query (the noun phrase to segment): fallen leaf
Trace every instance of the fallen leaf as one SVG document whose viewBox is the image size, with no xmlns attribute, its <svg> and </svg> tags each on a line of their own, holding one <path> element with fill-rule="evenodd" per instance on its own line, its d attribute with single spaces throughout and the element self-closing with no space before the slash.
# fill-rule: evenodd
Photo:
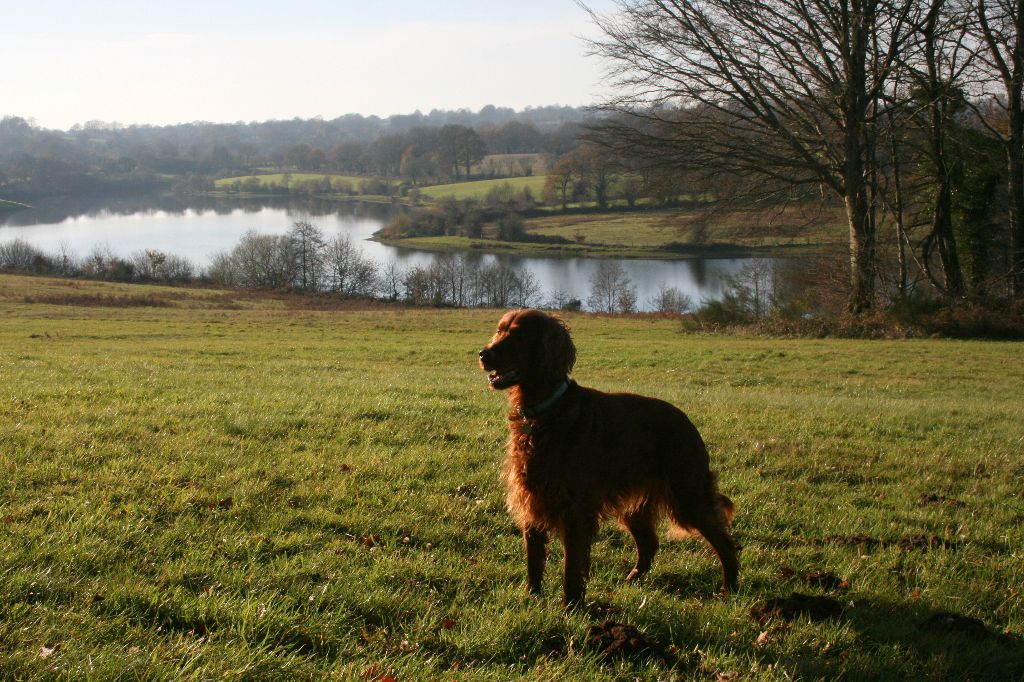
<svg viewBox="0 0 1024 682">
<path fill-rule="evenodd" d="M 41 646 L 38 656 L 40 658 L 49 658 L 59 649 L 59 645 L 54 645 L 53 647 Z"/>
<path fill-rule="evenodd" d="M 759 647 L 763 646 L 768 643 L 769 637 L 769 631 L 761 631 L 754 644 L 755 647 Z"/>
<path fill-rule="evenodd" d="M 456 622 L 450 618 L 445 618 L 442 620 L 441 627 L 444 629 L 448 630 L 452 629 L 456 626 Z"/>
</svg>

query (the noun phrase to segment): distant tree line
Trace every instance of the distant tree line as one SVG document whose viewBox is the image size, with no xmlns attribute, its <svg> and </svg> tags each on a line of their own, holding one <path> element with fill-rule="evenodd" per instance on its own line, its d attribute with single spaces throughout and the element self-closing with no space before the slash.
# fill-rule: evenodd
<svg viewBox="0 0 1024 682">
<path fill-rule="evenodd" d="M 615 92 L 601 107 L 607 115 L 592 131 L 592 141 L 647 168 L 672 169 L 712 189 L 717 200 L 732 197 L 747 203 L 782 203 L 824 197 L 845 207 L 848 225 L 847 309 L 862 314 L 892 295 L 902 299 L 928 287 L 950 301 L 1024 295 L 1024 3 L 1007 0 L 845 0 L 699 1 L 618 0 L 615 12 L 591 15 L 604 35 L 591 43 L 592 51 L 607 60 Z"/>
<path fill-rule="evenodd" d="M 585 111 L 570 107 L 536 107 L 518 111 L 488 105 L 478 111 L 436 111 L 387 117 L 348 115 L 331 120 L 316 119 L 222 124 L 199 122 L 167 126 L 131 125 L 92 121 L 64 131 L 43 129 L 27 119 L 8 115 L 0 120 L 0 194 L 13 197 L 96 190 L 116 186 L 166 183 L 166 176 L 221 176 L 245 173 L 263 167 L 397 177 L 404 175 L 412 183 L 464 178 L 469 174 L 530 174 L 532 164 L 512 161 L 476 167 L 486 154 L 507 155 L 549 153 L 558 155 L 575 145 Z"/>
<path fill-rule="evenodd" d="M 147 248 L 124 258 L 113 253 L 108 246 L 98 246 L 82 258 L 63 246 L 57 253 L 47 253 L 20 238 L 0 243 L 0 271 L 28 273 L 122 282 L 174 284 L 205 284 L 224 288 L 297 291 L 312 294 L 332 294 L 347 298 L 376 299 L 422 306 L 480 307 L 521 307 L 542 305 L 560 309 L 581 309 L 584 303 L 561 291 L 544 293 L 532 272 L 497 261 L 485 264 L 467 255 L 439 255 L 427 266 L 402 267 L 394 260 L 382 264 L 369 259 L 347 234 L 328 237 L 309 221 L 296 221 L 285 234 L 276 235 L 247 232 L 231 250 L 215 254 L 206 268 L 199 268 L 186 258 Z M 636 289 L 620 264 L 614 261 L 601 261 L 590 281 L 590 293 L 585 304 L 593 311 L 609 313 L 630 313 L 638 308 Z M 689 311 L 693 302 L 676 289 L 663 287 L 657 296 L 646 302 L 649 309 L 670 314 Z"/>
<path fill-rule="evenodd" d="M 497 261 L 485 264 L 470 255 L 446 255 L 434 259 L 429 266 L 402 267 L 394 260 L 381 264 L 370 259 L 346 236 L 326 238 L 316 226 L 300 220 L 284 235 L 245 234 L 232 249 L 215 255 L 210 265 L 201 269 L 185 258 L 157 250 L 141 250 L 124 258 L 99 245 L 83 258 L 65 248 L 49 254 L 20 239 L 0 243 L 0 271 L 124 282 L 211 286 L 393 302 L 407 305 L 443 307 L 506 307 L 535 306 L 563 310 L 582 310 L 585 303 L 562 290 L 543 292 L 532 272 Z M 786 262 L 752 261 L 725 279 L 721 296 L 696 302 L 675 287 L 664 285 L 645 301 L 639 301 L 635 286 L 619 261 L 601 259 L 590 277 L 585 309 L 596 313 L 627 314 L 640 310 L 680 317 L 685 329 L 701 329 L 756 325 L 774 333 L 793 334 L 875 336 L 911 334 L 1024 338 L 1024 317 L 1019 309 L 960 306 L 937 307 L 920 301 L 906 301 L 884 313 L 850 319 L 818 315 L 816 280 L 836 274 L 828 258 Z"/>
</svg>

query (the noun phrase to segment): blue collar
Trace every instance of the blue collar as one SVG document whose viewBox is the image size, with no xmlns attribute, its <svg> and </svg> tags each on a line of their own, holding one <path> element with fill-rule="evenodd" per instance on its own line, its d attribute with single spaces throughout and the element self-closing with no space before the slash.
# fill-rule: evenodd
<svg viewBox="0 0 1024 682">
<path fill-rule="evenodd" d="M 519 415 L 524 419 L 535 419 L 554 405 L 566 392 L 572 383 L 572 379 L 566 378 L 550 396 L 542 402 L 527 408 L 519 407 Z"/>
</svg>

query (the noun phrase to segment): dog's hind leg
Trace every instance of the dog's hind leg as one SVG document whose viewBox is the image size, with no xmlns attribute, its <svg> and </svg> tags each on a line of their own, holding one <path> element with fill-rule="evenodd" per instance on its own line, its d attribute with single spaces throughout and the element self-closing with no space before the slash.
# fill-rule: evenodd
<svg viewBox="0 0 1024 682">
<path fill-rule="evenodd" d="M 656 528 L 656 515 L 651 505 L 645 504 L 634 512 L 621 516 L 619 520 L 632 536 L 636 544 L 637 558 L 635 566 L 626 577 L 627 582 L 631 582 L 640 578 L 650 570 L 655 555 L 658 549 L 659 543 Z"/>
<path fill-rule="evenodd" d="M 722 591 L 727 594 L 737 589 L 739 567 L 736 547 L 729 530 L 725 516 L 718 508 L 710 510 L 693 524 L 697 531 L 705 538 L 715 551 L 722 565 Z"/>
<path fill-rule="evenodd" d="M 722 592 L 729 593 L 737 588 L 739 567 L 736 547 L 730 532 L 729 523 L 733 514 L 733 504 L 728 498 L 714 490 L 713 482 L 706 494 L 696 498 L 700 502 L 695 504 L 695 500 L 687 495 L 681 495 L 674 490 L 672 502 L 668 507 L 672 521 L 684 531 L 692 529 L 700 533 L 715 551 L 722 565 Z"/>
</svg>

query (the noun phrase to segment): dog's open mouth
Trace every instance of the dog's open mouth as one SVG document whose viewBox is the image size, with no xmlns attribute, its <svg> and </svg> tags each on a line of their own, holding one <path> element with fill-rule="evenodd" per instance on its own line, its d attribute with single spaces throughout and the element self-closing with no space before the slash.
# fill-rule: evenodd
<svg viewBox="0 0 1024 682">
<path fill-rule="evenodd" d="M 518 383 L 519 379 L 519 372 L 516 370 L 511 370 L 504 372 L 492 371 L 488 376 L 488 380 L 491 387 L 497 389 L 503 389 L 508 388 Z"/>
</svg>

